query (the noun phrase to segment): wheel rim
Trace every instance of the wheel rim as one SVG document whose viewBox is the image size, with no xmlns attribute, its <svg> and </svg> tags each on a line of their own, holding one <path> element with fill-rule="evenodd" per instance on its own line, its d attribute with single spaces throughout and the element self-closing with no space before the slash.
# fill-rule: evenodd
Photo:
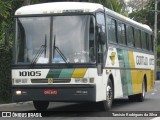
<svg viewBox="0 0 160 120">
<path fill-rule="evenodd" d="M 145 96 L 145 88 L 144 81 L 142 87 L 142 93 L 144 99 Z"/>
<path fill-rule="evenodd" d="M 107 99 L 106 97 L 107 103 L 107 104 L 111 104 L 112 100 L 113 92 L 111 86 L 108 85 L 107 88 L 107 97 L 106 95 Z"/>
</svg>

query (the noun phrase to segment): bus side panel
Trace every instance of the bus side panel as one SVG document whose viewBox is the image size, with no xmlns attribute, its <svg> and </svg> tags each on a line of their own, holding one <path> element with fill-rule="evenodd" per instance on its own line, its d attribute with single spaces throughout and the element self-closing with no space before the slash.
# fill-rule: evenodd
<svg viewBox="0 0 160 120">
<path fill-rule="evenodd" d="M 104 73 L 108 75 L 108 77 L 104 79 L 109 79 L 107 78 L 111 75 L 113 76 L 114 84 L 114 98 L 124 97 L 123 96 L 123 85 L 121 81 L 122 81 L 121 79 L 121 75 L 119 67 L 120 67 L 118 57 L 117 49 L 113 47 L 109 47 L 108 50 L 106 63 L 105 67 L 106 69 Z M 119 69 L 116 69 L 117 68 Z"/>
<path fill-rule="evenodd" d="M 132 71 L 134 71 L 133 75 L 132 73 L 132 78 L 133 86 L 135 86 L 137 87 L 134 87 L 133 92 L 134 90 L 134 94 L 142 93 L 142 82 L 145 78 L 145 74 L 146 75 L 147 89 L 147 91 L 153 90 L 154 82 L 154 77 L 152 73 L 152 72 L 154 68 L 154 62 L 153 64 L 154 57 L 153 55 L 145 54 L 146 53 L 141 53 L 129 51 L 130 57 L 129 56 L 130 61 L 130 65 L 131 64 L 135 63 L 135 68 L 133 65 Z M 135 83 L 137 82 L 137 86 Z M 136 82 L 134 82 L 135 80 Z"/>
</svg>

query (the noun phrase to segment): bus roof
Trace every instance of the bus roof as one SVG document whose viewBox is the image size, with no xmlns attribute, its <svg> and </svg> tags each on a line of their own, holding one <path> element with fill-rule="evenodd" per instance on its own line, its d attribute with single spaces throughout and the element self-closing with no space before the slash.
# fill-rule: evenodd
<svg viewBox="0 0 160 120">
<path fill-rule="evenodd" d="M 24 6 L 18 9 L 15 13 L 15 15 L 27 15 L 42 14 L 46 14 L 59 13 L 63 13 L 65 11 L 71 11 L 82 12 L 80 11 L 87 12 L 95 12 L 95 11 L 100 9 L 102 10 L 104 9 L 103 5 L 95 3 L 79 2 L 52 2 L 50 3 L 35 4 L 33 5 Z M 105 8 L 106 12 L 110 15 L 111 15 L 116 18 L 137 26 L 137 27 L 141 27 L 146 30 L 150 32 L 152 32 L 152 29 L 147 25 L 139 23 L 131 19 L 113 11 L 109 9 Z"/>
<path fill-rule="evenodd" d="M 15 13 L 15 15 L 23 15 L 40 14 L 45 14 L 58 13 L 62 13 L 63 10 L 68 11 L 66 10 L 70 11 L 74 10 L 76 11 L 80 10 L 78 11 L 89 12 L 93 12 L 99 9 L 104 9 L 102 5 L 93 3 L 81 2 L 52 2 L 50 3 L 45 3 L 32 5 L 24 6 L 18 9 Z"/>
</svg>

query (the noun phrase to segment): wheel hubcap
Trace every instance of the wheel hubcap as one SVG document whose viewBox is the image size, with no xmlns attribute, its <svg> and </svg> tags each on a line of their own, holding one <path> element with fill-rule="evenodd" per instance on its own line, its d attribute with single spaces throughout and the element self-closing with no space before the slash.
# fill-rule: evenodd
<svg viewBox="0 0 160 120">
<path fill-rule="evenodd" d="M 145 86 L 143 81 L 142 90 L 143 98 L 145 95 Z"/>
<path fill-rule="evenodd" d="M 112 90 L 110 86 L 107 86 L 107 97 L 106 95 L 108 104 L 110 104 L 112 100 L 112 94 L 113 96 Z"/>
</svg>

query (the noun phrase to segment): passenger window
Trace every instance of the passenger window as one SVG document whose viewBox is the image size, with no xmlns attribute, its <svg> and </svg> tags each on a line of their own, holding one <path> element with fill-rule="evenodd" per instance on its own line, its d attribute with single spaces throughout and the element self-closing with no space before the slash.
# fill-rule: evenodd
<svg viewBox="0 0 160 120">
<path fill-rule="evenodd" d="M 143 49 L 147 49 L 147 41 L 145 36 L 145 32 L 141 31 L 141 35 L 142 47 Z"/>
<path fill-rule="evenodd" d="M 141 48 L 141 39 L 140 30 L 136 29 L 135 32 L 135 45 L 137 48 Z"/>
<path fill-rule="evenodd" d="M 134 28 L 130 26 L 126 26 L 127 36 L 127 42 L 128 46 L 129 46 L 133 47 L 134 45 Z"/>
<path fill-rule="evenodd" d="M 151 44 L 149 41 L 149 37 L 148 33 L 145 33 L 146 40 L 147 46 L 147 50 L 150 50 Z"/>
<path fill-rule="evenodd" d="M 117 42 L 116 39 L 116 21 L 110 18 L 107 18 L 107 22 L 108 32 L 108 41 L 111 43 L 116 43 Z"/>
<path fill-rule="evenodd" d="M 125 30 L 125 24 L 118 22 L 117 25 L 117 33 L 118 39 L 118 43 L 126 45 L 126 41 Z"/>
</svg>

